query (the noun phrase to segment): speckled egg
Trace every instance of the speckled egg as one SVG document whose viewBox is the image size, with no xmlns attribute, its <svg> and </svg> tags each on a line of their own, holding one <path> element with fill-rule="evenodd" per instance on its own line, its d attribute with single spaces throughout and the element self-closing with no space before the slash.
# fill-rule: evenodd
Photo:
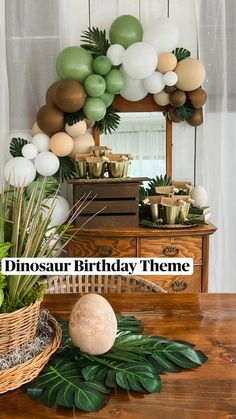
<svg viewBox="0 0 236 419">
<path fill-rule="evenodd" d="M 98 355 L 107 352 L 113 346 L 117 332 L 117 321 L 116 316 L 110 304 L 105 298 L 98 294 L 88 294 L 81 297 L 74 306 L 71 312 L 69 322 L 69 332 L 73 345 L 80 348 L 80 351 L 93 355 Z"/>
</svg>

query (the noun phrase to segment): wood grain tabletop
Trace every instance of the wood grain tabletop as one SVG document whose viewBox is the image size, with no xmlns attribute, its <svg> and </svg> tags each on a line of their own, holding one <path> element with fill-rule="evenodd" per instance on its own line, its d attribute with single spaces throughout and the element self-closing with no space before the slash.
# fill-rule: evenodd
<svg viewBox="0 0 236 419">
<path fill-rule="evenodd" d="M 162 393 L 150 394 L 137 394 L 124 391 L 117 391 L 111 395 L 107 404 L 102 410 L 96 413 L 84 413 L 80 411 L 63 408 L 48 408 L 36 401 L 31 400 L 20 389 L 0 395 L 0 419 L 60 419 L 71 418 L 104 419 L 206 419 L 236 419 L 236 294 L 204 294 L 128 295 L 109 295 L 107 297 L 116 312 L 125 315 L 134 315 L 144 322 L 144 333 L 165 336 L 169 338 L 185 340 L 196 344 L 196 349 L 200 349 L 205 352 L 209 359 L 206 364 L 194 370 L 190 370 L 174 374 L 162 374 Z M 44 307 L 48 308 L 51 313 L 67 318 L 79 295 L 65 295 L 46 295 L 44 302 Z"/>
</svg>

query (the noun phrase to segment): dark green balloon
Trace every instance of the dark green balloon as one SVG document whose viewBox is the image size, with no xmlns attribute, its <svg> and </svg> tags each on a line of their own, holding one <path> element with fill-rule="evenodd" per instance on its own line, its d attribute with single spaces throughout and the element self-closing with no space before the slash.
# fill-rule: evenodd
<svg viewBox="0 0 236 419">
<path fill-rule="evenodd" d="M 115 95 L 111 93 L 107 92 L 104 92 L 104 94 L 100 96 L 100 99 L 103 100 L 104 104 L 105 102 L 106 107 L 109 107 L 113 102 Z"/>
<path fill-rule="evenodd" d="M 92 97 L 98 97 L 102 95 L 105 91 L 106 87 L 106 83 L 103 77 L 97 74 L 92 74 L 85 80 L 84 87 L 87 94 Z"/>
<path fill-rule="evenodd" d="M 103 76 L 107 74 L 111 70 L 112 66 L 112 64 L 110 60 L 107 56 L 102 55 L 95 58 L 93 64 L 93 69 L 95 73 Z"/>
<path fill-rule="evenodd" d="M 102 119 L 105 116 L 106 112 L 106 107 L 104 102 L 99 98 L 87 98 L 86 102 L 83 108 L 83 111 L 86 117 L 87 118 L 93 121 L 98 121 Z"/>
<path fill-rule="evenodd" d="M 93 60 L 91 55 L 88 51 L 81 47 L 75 46 L 71 46 L 73 47 L 68 47 L 62 50 L 57 57 L 56 62 L 56 70 L 58 75 L 61 80 L 66 80 L 66 79 L 79 81 L 79 82 L 83 83 L 88 76 L 93 73 L 92 64 L 93 64 Z"/>
<path fill-rule="evenodd" d="M 105 77 L 106 85 L 106 89 L 108 93 L 117 94 L 118 94 L 124 89 L 125 85 L 125 79 L 123 75 L 120 71 L 116 69 L 112 69 Z"/>
<path fill-rule="evenodd" d="M 114 20 L 110 28 L 109 37 L 112 44 L 121 44 L 124 48 L 128 48 L 133 43 L 142 41 L 143 32 L 143 28 L 140 22 L 136 17 L 129 15 L 123 15 Z"/>
</svg>

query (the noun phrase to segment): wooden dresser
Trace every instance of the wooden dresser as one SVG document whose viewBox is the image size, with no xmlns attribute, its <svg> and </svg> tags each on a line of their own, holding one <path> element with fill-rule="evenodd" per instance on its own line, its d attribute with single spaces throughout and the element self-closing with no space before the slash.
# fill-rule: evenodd
<svg viewBox="0 0 236 419">
<path fill-rule="evenodd" d="M 209 251 L 209 236 L 216 231 L 216 227 L 211 224 L 189 228 L 176 230 L 171 229 L 163 230 L 135 227 L 115 228 L 103 228 L 83 229 L 79 230 L 74 241 L 69 244 L 69 257 L 165 257 L 189 257 L 193 258 L 194 264 L 194 271 L 192 276 L 145 276 L 152 281 L 157 283 L 169 292 L 174 293 L 182 292 L 187 293 L 199 293 L 208 291 L 208 273 Z"/>
</svg>

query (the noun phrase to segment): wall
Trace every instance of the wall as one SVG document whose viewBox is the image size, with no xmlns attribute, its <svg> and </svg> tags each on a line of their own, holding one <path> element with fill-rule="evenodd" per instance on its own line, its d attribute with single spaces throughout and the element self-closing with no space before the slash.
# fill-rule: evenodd
<svg viewBox="0 0 236 419">
<path fill-rule="evenodd" d="M 89 25 L 107 29 L 108 30 L 113 20 L 118 16 L 124 14 L 130 14 L 135 16 L 140 19 L 144 27 L 157 17 L 171 17 L 178 25 L 180 32 L 180 37 L 179 46 L 183 46 L 191 51 L 193 56 L 197 58 L 197 27 L 195 5 L 195 0 L 60 0 L 61 4 L 61 27 L 63 36 L 61 46 L 62 48 L 71 45 L 80 43 L 80 39 L 81 31 L 86 29 Z M 173 179 L 180 180 L 189 180 L 194 182 L 196 174 L 195 165 L 197 158 L 196 154 L 197 146 L 197 141 L 196 130 L 185 123 L 173 124 Z"/>
</svg>

